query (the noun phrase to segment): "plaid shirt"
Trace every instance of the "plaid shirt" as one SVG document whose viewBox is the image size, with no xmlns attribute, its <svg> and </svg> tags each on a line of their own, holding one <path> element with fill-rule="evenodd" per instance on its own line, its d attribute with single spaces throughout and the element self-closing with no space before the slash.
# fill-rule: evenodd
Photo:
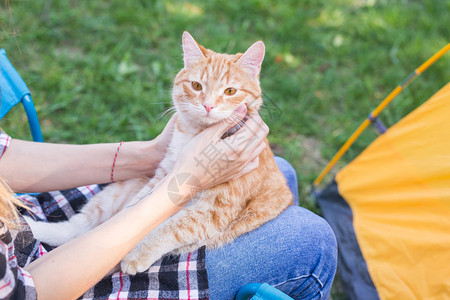
<svg viewBox="0 0 450 300">
<path fill-rule="evenodd" d="M 148 271 L 131 276 L 121 272 L 115 273 L 104 278 L 79 299 L 165 299 L 169 300 L 186 299 L 199 300 L 208 299 L 208 286 L 205 259 L 205 248 L 203 247 L 187 254 L 175 256 L 166 256 L 152 265 Z M 50 246 L 35 240 L 28 225 L 23 221 L 22 228 L 18 230 L 4 230 L 4 234 L 0 236 L 0 299 L 36 299 L 33 280 L 29 274 L 21 268 L 53 249 Z M 54 222 L 66 220 L 79 211 L 86 202 L 96 194 L 101 191 L 104 185 L 91 185 L 68 190 L 43 193 L 36 195 L 21 195 L 17 197 L 30 207 L 33 214 L 39 220 Z M 4 153 L 11 139 L 5 134 L 0 132 L 0 154 Z M 22 214 L 29 214 L 25 210 Z"/>
<path fill-rule="evenodd" d="M 36 299 L 36 293 L 33 281 L 30 274 L 18 266 L 18 261 L 15 252 L 14 241 L 10 233 L 4 225 L 0 229 L 0 299 Z"/>
</svg>

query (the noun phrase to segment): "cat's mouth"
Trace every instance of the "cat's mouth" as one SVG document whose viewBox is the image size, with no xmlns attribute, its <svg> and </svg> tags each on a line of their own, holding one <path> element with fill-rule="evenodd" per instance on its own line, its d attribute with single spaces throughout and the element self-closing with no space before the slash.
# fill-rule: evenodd
<svg viewBox="0 0 450 300">
<path fill-rule="evenodd" d="M 229 124 L 229 129 L 221 136 L 221 140 L 231 136 L 239 130 L 249 118 L 248 113 L 248 104 L 244 103 L 228 116 L 208 112 L 207 114 L 200 117 L 197 122 L 199 122 L 203 128 L 207 128 L 216 124 L 222 122 Z M 241 116 L 244 115 L 244 117 Z"/>
</svg>

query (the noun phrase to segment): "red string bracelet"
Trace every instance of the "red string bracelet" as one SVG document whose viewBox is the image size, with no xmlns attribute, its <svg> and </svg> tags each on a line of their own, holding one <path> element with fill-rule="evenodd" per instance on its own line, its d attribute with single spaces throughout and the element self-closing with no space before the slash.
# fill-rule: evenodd
<svg viewBox="0 0 450 300">
<path fill-rule="evenodd" d="M 115 182 L 114 179 L 114 171 L 116 162 L 120 149 L 120 148 L 124 143 L 126 141 L 121 141 L 116 151 L 113 162 L 111 172 L 111 177 L 110 175 L 111 182 Z"/>
</svg>

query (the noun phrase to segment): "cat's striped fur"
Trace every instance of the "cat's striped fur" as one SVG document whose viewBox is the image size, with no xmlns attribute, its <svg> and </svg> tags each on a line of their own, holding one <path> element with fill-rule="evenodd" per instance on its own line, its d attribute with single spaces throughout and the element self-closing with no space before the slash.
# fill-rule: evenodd
<svg viewBox="0 0 450 300">
<path fill-rule="evenodd" d="M 264 44 L 260 42 L 255 43 L 243 54 L 239 53 L 235 55 L 219 54 L 198 45 L 186 31 L 183 35 L 184 67 L 175 77 L 172 97 L 174 106 L 179 115 L 166 156 L 162 161 L 153 178 L 141 178 L 111 184 L 84 206 L 81 212 L 66 222 L 56 223 L 35 222 L 29 219 L 33 232 L 38 239 L 51 245 L 59 245 L 97 226 L 146 193 L 171 170 L 183 146 L 203 129 L 219 121 L 232 118 L 235 109 L 245 103 L 249 112 L 259 109 L 262 103 L 259 75 L 261 65 L 264 55 Z M 132 274 L 144 271 L 157 260 L 167 253 L 178 253 L 191 251 L 203 245 L 209 248 L 219 247 L 230 242 L 238 236 L 255 229 L 280 214 L 292 201 L 292 195 L 283 176 L 277 167 L 271 151 L 268 146 L 259 157 L 259 168 L 237 179 L 198 193 L 181 211 L 156 228 L 133 249 L 121 262 L 122 271 Z M 238 91 L 233 95 L 225 95 L 224 90 L 231 86 Z M 195 90 L 192 85 L 193 81 L 201 83 L 202 91 Z M 210 107 L 210 111 L 205 111 L 205 107 Z"/>
</svg>

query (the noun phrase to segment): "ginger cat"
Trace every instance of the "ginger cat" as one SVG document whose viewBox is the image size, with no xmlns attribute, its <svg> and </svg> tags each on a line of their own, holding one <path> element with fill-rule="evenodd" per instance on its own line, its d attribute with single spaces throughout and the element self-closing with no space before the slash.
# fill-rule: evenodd
<svg viewBox="0 0 450 300">
<path fill-rule="evenodd" d="M 80 213 L 72 217 L 69 221 L 57 223 L 36 222 L 30 218 L 27 219 L 36 238 L 50 245 L 58 246 L 86 232 L 104 222 L 123 208 L 150 191 L 152 187 L 171 170 L 179 153 L 192 138 L 205 128 L 218 122 L 232 118 L 232 114 L 239 106 L 246 104 L 248 112 L 258 110 L 262 103 L 259 75 L 265 52 L 264 44 L 260 41 L 256 42 L 243 54 L 230 55 L 216 53 L 197 44 L 189 33 L 184 32 L 182 39 L 184 58 L 184 67 L 175 77 L 173 89 L 173 104 L 179 115 L 166 156 L 161 162 L 153 178 L 134 179 L 110 184 L 83 207 Z M 259 157 L 259 168 L 237 179 L 200 192 L 179 212 L 156 228 L 139 243 L 121 262 L 121 271 L 131 274 L 145 271 L 166 253 L 179 253 L 192 251 L 204 245 L 208 248 L 219 247 L 241 235 L 255 229 L 277 216 L 292 203 L 292 195 L 283 176 L 276 165 L 271 151 L 268 146 Z"/>
</svg>

